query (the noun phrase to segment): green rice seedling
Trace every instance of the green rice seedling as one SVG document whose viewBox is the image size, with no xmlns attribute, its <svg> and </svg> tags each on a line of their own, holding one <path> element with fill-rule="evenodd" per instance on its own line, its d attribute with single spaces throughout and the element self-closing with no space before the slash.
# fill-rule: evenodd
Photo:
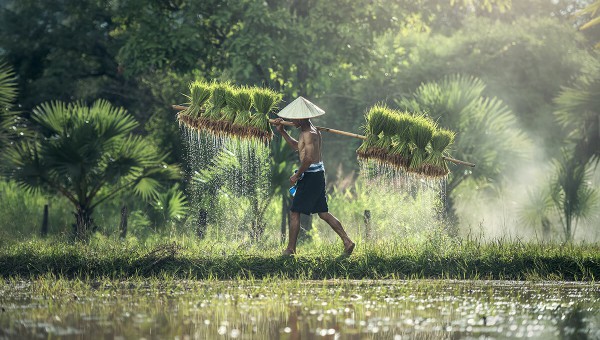
<svg viewBox="0 0 600 340">
<path fill-rule="evenodd" d="M 382 131 L 379 137 L 380 137 L 374 145 L 373 148 L 375 149 L 374 153 L 376 158 L 388 163 L 392 163 L 392 160 L 389 158 L 394 136 L 399 122 L 399 114 L 396 110 L 387 109 L 384 115 L 382 115 L 382 121 L 381 125 Z"/>
<path fill-rule="evenodd" d="M 246 121 L 252 108 L 252 97 L 253 89 L 246 87 L 241 87 L 235 91 L 228 102 L 228 106 L 230 106 L 231 110 L 226 112 L 223 119 L 226 120 L 230 123 L 230 134 L 238 136 L 243 133 L 243 132 L 246 127 L 242 125 L 238 125 L 241 120 Z"/>
<path fill-rule="evenodd" d="M 382 132 L 384 128 L 385 120 L 384 116 L 386 116 L 389 110 L 386 105 L 379 104 L 374 106 L 367 112 L 366 116 L 366 120 L 367 124 L 366 123 L 365 131 L 367 135 L 373 135 L 378 136 Z"/>
<path fill-rule="evenodd" d="M 185 95 L 189 100 L 188 104 L 189 104 L 188 108 L 178 114 L 178 119 L 190 127 L 198 129 L 205 126 L 206 119 L 202 117 L 208 105 L 208 101 L 212 93 L 212 85 L 202 80 L 197 80 L 189 84 L 190 96 Z"/>
<path fill-rule="evenodd" d="M 427 147 L 430 142 L 436 127 L 432 121 L 423 115 L 413 116 L 413 124 L 410 131 L 411 142 L 414 146 L 412 154 L 412 158 L 410 163 L 409 170 L 413 171 L 417 171 L 425 161 L 427 157 Z"/>
<path fill-rule="evenodd" d="M 282 98 L 280 94 L 268 88 L 255 88 L 252 94 L 252 99 L 253 105 L 257 112 L 251 115 L 250 120 L 251 136 L 264 140 L 270 140 L 272 137 L 272 131 L 269 124 L 269 113 L 276 109 Z"/>
<path fill-rule="evenodd" d="M 218 124 L 218 129 L 223 133 L 230 135 L 234 133 L 235 128 L 233 124 L 237 115 L 240 111 L 244 110 L 243 99 L 242 88 L 236 88 L 232 87 L 230 90 L 226 91 L 226 95 L 225 98 L 226 102 L 226 106 L 222 110 L 222 114 Z M 239 98 L 241 94 L 242 98 Z"/>
<path fill-rule="evenodd" d="M 220 120 L 222 116 L 222 112 L 221 112 L 226 105 L 227 104 L 226 99 L 230 90 L 231 92 L 231 85 L 224 83 L 214 83 L 212 94 L 210 98 L 210 107 L 206 110 L 205 114 L 208 119 L 213 123 L 207 127 L 211 128 Z"/>
<path fill-rule="evenodd" d="M 245 137 L 248 133 L 248 131 L 252 114 L 250 110 L 242 110 L 237 112 L 233 124 L 236 136 L 241 137 Z"/>
<path fill-rule="evenodd" d="M 205 109 L 205 104 L 209 99 L 212 93 L 212 88 L 210 84 L 202 80 L 197 80 L 189 84 L 190 96 L 186 96 L 190 101 L 189 106 L 185 113 L 193 118 L 198 118 L 201 111 Z"/>
<path fill-rule="evenodd" d="M 443 129 L 439 129 L 434 132 L 431 141 L 431 150 L 425 162 L 425 166 L 424 173 L 429 176 L 436 177 L 445 176 L 450 172 L 446 162 L 442 156 L 453 142 L 455 137 L 455 133 L 449 130 Z"/>
<path fill-rule="evenodd" d="M 411 115 L 405 112 L 400 112 L 397 121 L 395 134 L 390 154 L 391 162 L 399 168 L 407 169 L 410 164 L 412 157 L 410 143 L 411 139 L 410 135 L 410 131 L 413 124 L 413 119 Z"/>
<path fill-rule="evenodd" d="M 369 109 L 365 115 L 365 124 L 363 127 L 366 138 L 357 150 L 358 156 L 366 159 L 374 156 L 374 146 L 377 144 L 384 127 L 384 117 L 389 109 L 385 105 L 377 104 Z"/>
</svg>

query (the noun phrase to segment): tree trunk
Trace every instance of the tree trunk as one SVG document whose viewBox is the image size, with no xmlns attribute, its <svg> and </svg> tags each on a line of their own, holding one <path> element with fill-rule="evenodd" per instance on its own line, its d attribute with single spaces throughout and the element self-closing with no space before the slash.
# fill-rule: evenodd
<svg viewBox="0 0 600 340">
<path fill-rule="evenodd" d="M 126 206 L 123 206 L 121 210 L 121 214 L 120 231 L 121 231 L 120 236 L 121 239 L 125 239 L 127 234 L 128 220 L 128 210 Z"/>
<path fill-rule="evenodd" d="M 92 212 L 86 207 L 78 206 L 75 214 L 76 220 L 74 235 L 76 240 L 87 240 L 91 231 L 93 227 L 93 219 L 91 218 Z"/>
<path fill-rule="evenodd" d="M 568 242 L 570 242 L 572 238 L 571 228 L 572 226 L 572 217 L 569 211 L 565 211 L 565 240 Z"/>
<path fill-rule="evenodd" d="M 542 236 L 544 240 L 545 240 L 549 239 L 551 230 L 551 223 L 549 219 L 545 216 L 543 216 L 541 220 L 542 228 Z"/>
<path fill-rule="evenodd" d="M 42 237 L 46 237 L 48 233 L 48 209 L 49 207 L 47 203 L 45 206 L 44 204 L 43 219 L 41 229 L 41 235 Z"/>
<path fill-rule="evenodd" d="M 369 210 L 364 210 L 364 215 L 365 235 L 365 240 L 370 240 L 371 236 L 371 222 L 370 224 L 371 218 L 371 211 Z"/>
</svg>

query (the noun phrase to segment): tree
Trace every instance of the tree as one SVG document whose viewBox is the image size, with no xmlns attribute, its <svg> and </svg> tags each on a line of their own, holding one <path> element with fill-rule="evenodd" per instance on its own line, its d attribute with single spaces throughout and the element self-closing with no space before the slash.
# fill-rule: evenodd
<svg viewBox="0 0 600 340">
<path fill-rule="evenodd" d="M 0 150 L 2 150 L 10 144 L 11 137 L 14 132 L 12 128 L 14 126 L 16 114 L 10 110 L 17 94 L 16 89 L 15 78 L 13 70 L 6 63 L 0 63 Z"/>
<path fill-rule="evenodd" d="M 27 191 L 43 191 L 62 194 L 74 205 L 75 213 L 74 234 L 76 238 L 85 240 L 94 229 L 93 212 L 98 205 L 125 190 L 131 190 L 147 201 L 156 195 L 161 187 L 160 181 L 164 179 L 175 179 L 179 175 L 176 167 L 168 165 L 163 162 L 165 155 L 154 148 L 145 138 L 130 135 L 139 123 L 123 109 L 112 106 L 108 101 L 99 100 L 89 107 L 80 102 L 68 103 L 57 101 L 42 104 L 34 109 L 31 118 L 36 133 L 34 137 L 25 139 L 6 151 L 9 165 L 5 173 Z"/>
<path fill-rule="evenodd" d="M 580 219 L 584 219 L 590 215 L 596 205 L 598 198 L 598 192 L 588 184 L 590 175 L 588 164 L 578 161 L 576 157 L 570 156 L 563 154 L 562 158 L 555 162 L 556 170 L 556 176 L 552 183 L 550 195 L 553 203 L 553 207 L 556 211 L 565 236 L 565 241 L 571 241 L 577 229 L 577 225 Z"/>
<path fill-rule="evenodd" d="M 564 88 L 562 92 L 554 100 L 556 107 L 555 115 L 558 122 L 565 132 L 567 130 L 566 140 L 574 144 L 574 152 L 576 161 L 582 164 L 586 164 L 591 159 L 600 160 L 600 76 L 598 75 L 599 67 L 596 72 L 592 72 L 590 76 L 584 76 L 577 80 L 573 86 Z"/>
<path fill-rule="evenodd" d="M 580 29 L 583 30 L 589 30 L 594 27 L 597 27 L 597 25 L 600 25 L 600 1 L 596 1 L 591 3 L 586 7 L 577 13 L 580 16 L 589 16 L 589 21 L 582 25 Z M 600 42 L 596 43 L 596 48 L 600 48 Z"/>
<path fill-rule="evenodd" d="M 123 105 L 136 88 L 127 86 L 119 75 L 118 66 L 114 59 L 118 46 L 110 33 L 114 28 L 110 6 L 107 2 L 98 0 L 52 0 L 41 2 L 33 0 L 6 1 L 0 8 L 0 46 L 7 61 L 14 66 L 19 78 L 19 102 L 25 110 L 30 110 L 36 105 L 45 101 L 58 99 L 68 101 L 78 98 L 89 100 L 101 97 Z"/>
</svg>

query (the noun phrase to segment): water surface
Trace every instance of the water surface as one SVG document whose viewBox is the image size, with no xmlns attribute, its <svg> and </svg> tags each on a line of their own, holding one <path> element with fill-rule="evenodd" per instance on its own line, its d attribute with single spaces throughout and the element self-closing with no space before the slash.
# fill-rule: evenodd
<svg viewBox="0 0 600 340">
<path fill-rule="evenodd" d="M 600 339 L 600 285 L 588 283 L 483 281 L 415 280 L 352 281 L 348 280 L 310 281 L 267 280 L 263 281 L 190 281 L 157 280 L 145 281 L 77 281 L 43 279 L 39 281 L 8 281 L 0 284 L 0 339 L 44 338 L 87 339 L 95 338 L 134 339 L 363 339 L 499 339 L 522 338 L 547 339 Z"/>
</svg>

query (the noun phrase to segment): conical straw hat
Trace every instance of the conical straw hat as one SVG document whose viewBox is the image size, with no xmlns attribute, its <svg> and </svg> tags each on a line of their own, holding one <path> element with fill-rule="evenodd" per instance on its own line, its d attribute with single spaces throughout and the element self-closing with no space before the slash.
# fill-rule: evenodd
<svg viewBox="0 0 600 340">
<path fill-rule="evenodd" d="M 300 96 L 289 104 L 278 113 L 278 116 L 282 118 L 293 119 L 307 119 L 319 116 L 325 114 L 325 111 L 318 107 L 314 104 L 301 96 Z"/>
</svg>

